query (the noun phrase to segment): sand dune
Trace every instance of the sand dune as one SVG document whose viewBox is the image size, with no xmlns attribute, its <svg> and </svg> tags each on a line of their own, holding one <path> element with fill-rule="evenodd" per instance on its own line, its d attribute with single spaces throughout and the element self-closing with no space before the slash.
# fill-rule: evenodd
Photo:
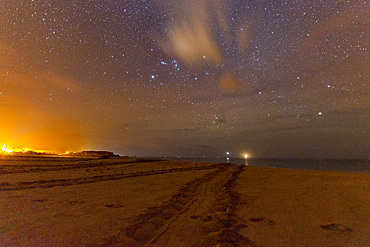
<svg viewBox="0 0 370 247">
<path fill-rule="evenodd" d="M 357 174 L 250 167 L 225 164 L 161 161 L 153 161 L 147 162 L 130 159 L 67 159 L 59 158 L 50 160 L 14 159 L 1 159 L 3 167 L 0 177 L 0 245 L 5 246 L 365 246 L 367 238 L 370 234 L 369 217 L 369 174 Z"/>
</svg>

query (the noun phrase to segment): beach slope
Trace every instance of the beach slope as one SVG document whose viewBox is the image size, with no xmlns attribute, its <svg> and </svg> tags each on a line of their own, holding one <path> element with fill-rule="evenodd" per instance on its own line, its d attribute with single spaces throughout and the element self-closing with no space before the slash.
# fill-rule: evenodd
<svg viewBox="0 0 370 247">
<path fill-rule="evenodd" d="M 5 246 L 364 246 L 369 235 L 369 174 L 358 174 L 240 166 L 227 164 L 163 161 L 147 161 L 128 158 L 101 159 L 75 158 L 71 159 L 61 158 L 2 158 L 0 174 L 0 245 Z"/>
</svg>

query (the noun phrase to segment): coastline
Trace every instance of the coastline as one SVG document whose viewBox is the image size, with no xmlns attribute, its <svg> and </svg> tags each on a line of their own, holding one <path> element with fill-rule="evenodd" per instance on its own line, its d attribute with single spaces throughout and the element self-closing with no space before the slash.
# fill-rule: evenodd
<svg viewBox="0 0 370 247">
<path fill-rule="evenodd" d="M 304 170 L 331 171 L 340 172 L 370 173 L 370 159 L 326 159 L 322 158 L 310 159 L 286 158 L 251 158 L 247 159 L 241 158 L 230 158 L 229 162 L 224 158 L 185 158 L 169 157 L 159 158 L 164 160 L 179 161 L 204 162 L 227 163 L 240 165 L 244 165 L 260 167 L 282 168 Z"/>
<path fill-rule="evenodd" d="M 0 174 L 0 212 L 2 216 L 0 238 L 2 246 L 24 246 L 28 245 L 47 246 L 51 244 L 63 246 L 141 246 L 149 243 L 153 246 L 187 246 L 227 244 L 234 246 L 363 246 L 370 234 L 369 225 L 370 192 L 368 188 L 370 174 L 272 168 L 201 162 L 176 161 L 134 161 L 126 158 L 69 160 L 61 158 L 59 164 L 29 160 L 18 163 L 9 162 L 5 169 L 14 169 L 13 173 Z"/>
</svg>

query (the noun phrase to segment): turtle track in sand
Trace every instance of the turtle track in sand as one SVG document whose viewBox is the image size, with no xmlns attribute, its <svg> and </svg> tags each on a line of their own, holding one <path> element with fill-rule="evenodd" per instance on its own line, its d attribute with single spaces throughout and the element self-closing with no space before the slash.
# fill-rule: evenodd
<svg viewBox="0 0 370 247">
<path fill-rule="evenodd" d="M 182 167 L 166 169 L 162 169 L 147 171 L 128 173 L 119 173 L 107 175 L 96 176 L 79 178 L 66 179 L 41 180 L 26 182 L 19 182 L 13 184 L 6 182 L 0 184 L 0 191 L 18 190 L 22 190 L 40 188 L 49 188 L 59 186 L 68 186 L 100 182 L 105 181 L 118 180 L 126 178 L 131 178 L 135 177 L 148 176 L 162 174 L 180 172 L 194 171 L 201 170 L 214 169 L 220 167 L 220 164 L 209 165 L 192 167 Z"/>
<path fill-rule="evenodd" d="M 236 215 L 235 211 L 240 199 L 240 195 L 232 190 L 239 175 L 245 167 L 229 164 L 218 165 L 218 169 L 206 174 L 200 179 L 196 179 L 186 184 L 175 194 L 170 199 L 163 202 L 160 206 L 147 209 L 146 213 L 139 216 L 128 226 L 109 238 L 88 246 L 179 246 L 190 246 L 194 247 L 201 246 L 256 246 L 253 242 L 238 233 L 241 229 L 247 227 L 240 218 Z"/>
</svg>

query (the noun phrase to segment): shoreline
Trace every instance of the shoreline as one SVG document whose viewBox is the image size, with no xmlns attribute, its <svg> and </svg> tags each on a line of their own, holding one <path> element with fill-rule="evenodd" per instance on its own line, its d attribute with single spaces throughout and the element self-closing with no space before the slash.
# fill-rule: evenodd
<svg viewBox="0 0 370 247">
<path fill-rule="evenodd" d="M 200 162 L 228 163 L 232 164 L 253 166 L 260 167 L 282 168 L 302 170 L 330 171 L 336 172 L 357 173 L 370 173 L 370 159 L 306 159 L 290 158 L 292 159 L 284 158 L 250 158 L 246 159 L 242 158 L 231 158 L 229 162 L 224 158 L 183 158 L 167 157 L 163 160 L 179 161 Z"/>
<path fill-rule="evenodd" d="M 0 214 L 4 217 L 0 224 L 0 244 L 6 246 L 24 246 L 28 245 L 43 246 L 57 245 L 63 246 L 141 246 L 148 244 L 155 246 L 214 246 L 218 244 L 229 244 L 233 246 L 271 246 L 272 241 L 277 246 L 363 246 L 370 232 L 369 220 L 370 194 L 368 187 L 369 175 L 361 173 L 350 173 L 247 166 L 228 164 L 179 161 L 139 161 L 118 158 L 114 159 L 65 160 L 59 164 L 42 162 L 38 159 L 6 166 L 6 169 L 14 169 L 12 173 L 0 174 Z"/>
</svg>

